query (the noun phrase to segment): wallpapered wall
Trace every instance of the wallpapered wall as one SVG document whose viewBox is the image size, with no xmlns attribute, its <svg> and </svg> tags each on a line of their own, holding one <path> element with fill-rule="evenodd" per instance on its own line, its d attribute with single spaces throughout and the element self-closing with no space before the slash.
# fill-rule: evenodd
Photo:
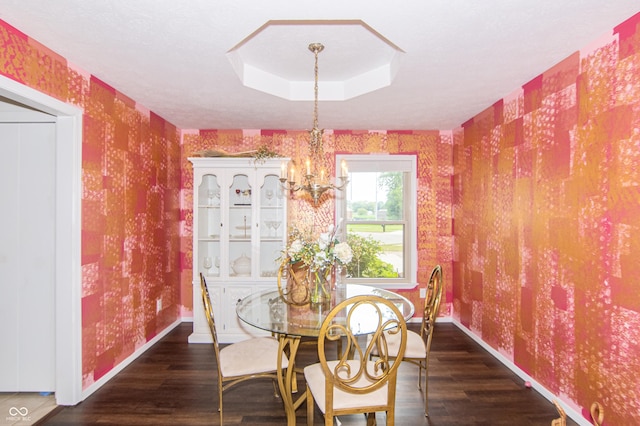
<svg viewBox="0 0 640 426">
<path fill-rule="evenodd" d="M 336 153 L 364 153 L 415 154 L 417 158 L 418 172 L 418 209 L 417 213 L 418 231 L 418 282 L 427 282 L 435 263 L 442 263 L 447 293 L 451 282 L 450 268 L 452 257 L 451 202 L 452 147 L 451 132 L 425 131 L 376 132 L 334 131 L 325 130 L 324 149 L 327 163 L 334 166 Z M 299 131 L 247 130 L 203 130 L 183 133 L 183 203 L 184 209 L 182 217 L 184 221 L 183 254 L 182 300 L 185 305 L 192 309 L 191 299 L 192 237 L 193 168 L 186 158 L 204 149 L 221 148 L 231 152 L 250 150 L 265 145 L 282 156 L 291 158 L 301 164 L 308 155 L 308 133 Z M 289 223 L 308 223 L 309 218 L 315 218 L 316 224 L 322 226 L 334 223 L 334 203 L 327 195 L 316 210 L 308 200 L 294 199 L 289 206 Z M 418 291 L 408 291 L 404 294 L 417 305 L 421 306 Z M 443 303 L 442 312 L 447 313 L 451 305 Z M 328 169 L 329 175 L 335 175 L 335 170 Z"/>
<path fill-rule="evenodd" d="M 640 14 L 613 29 L 614 36 L 590 52 L 576 53 L 452 132 L 326 132 L 325 150 L 330 159 L 336 153 L 416 153 L 419 167 L 418 212 L 419 281 L 425 281 L 435 262 L 444 265 L 447 290 L 445 310 L 541 383 L 580 410 L 597 400 L 605 405 L 607 424 L 640 423 L 640 382 L 636 379 L 640 366 L 640 290 L 638 286 L 640 238 Z M 82 223 L 83 311 L 83 371 L 85 388 L 178 317 L 181 302 L 184 315 L 192 308 L 191 265 L 192 170 L 186 158 L 198 150 L 214 147 L 245 149 L 265 144 L 283 155 L 300 159 L 306 156 L 305 132 L 275 131 L 185 131 L 180 147 L 179 130 L 97 79 L 70 66 L 64 59 L 0 20 L 0 73 L 84 110 Z M 292 204 L 292 220 L 302 220 L 309 215 L 310 204 L 299 201 Z M 334 205 L 329 201 L 320 207 L 321 222 L 331 223 Z M 161 298 L 164 309 L 156 315 L 156 300 Z M 406 294 L 417 304 L 416 292 Z"/>
<path fill-rule="evenodd" d="M 180 140 L 178 130 L 158 116 L 141 108 L 133 101 L 94 77 L 73 68 L 61 57 L 0 20 L 0 73 L 60 100 L 83 109 L 82 176 L 82 354 L 83 388 L 89 386 L 178 318 L 180 302 L 179 287 L 179 238 Z M 157 299 L 162 299 L 162 311 L 156 313 Z"/>
<path fill-rule="evenodd" d="M 640 424 L 640 285 L 640 123 L 640 13 L 614 29 L 613 35 L 592 51 L 574 54 L 467 122 L 454 135 L 453 207 L 454 211 L 453 316 L 555 394 L 570 402 L 590 420 L 586 410 L 596 400 L 604 405 L 607 425 Z"/>
</svg>

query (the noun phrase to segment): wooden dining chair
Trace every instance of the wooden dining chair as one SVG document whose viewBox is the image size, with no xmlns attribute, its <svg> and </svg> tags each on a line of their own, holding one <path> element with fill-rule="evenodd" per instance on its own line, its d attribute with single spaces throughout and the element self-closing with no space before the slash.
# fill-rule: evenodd
<svg viewBox="0 0 640 426">
<path fill-rule="evenodd" d="M 367 413 L 371 422 L 371 413 L 383 411 L 387 414 L 386 425 L 394 426 L 397 370 L 405 348 L 407 333 L 406 323 L 401 313 L 393 303 L 378 296 L 357 296 L 343 301 L 331 310 L 321 326 L 318 341 L 318 356 L 321 362 L 304 367 L 304 376 L 306 381 L 307 425 L 313 425 L 315 403 L 324 415 L 326 425 L 333 425 L 334 419 L 337 415 Z M 337 360 L 327 360 L 327 350 L 332 352 L 331 343 L 343 338 L 345 347 Z M 398 344 L 397 359 L 387 357 L 389 353 L 387 339 L 389 335 L 398 336 Z M 373 325 L 370 339 L 357 338 L 365 322 Z M 370 360 L 370 354 L 375 349 L 379 356 L 374 360 Z M 361 342 L 366 342 L 366 348 L 361 348 Z"/>
<path fill-rule="evenodd" d="M 409 329 L 407 338 L 406 349 L 404 355 L 403 360 L 414 364 L 419 367 L 418 383 L 418 389 L 422 390 L 422 374 L 424 369 L 424 384 L 425 416 L 428 416 L 428 375 L 429 357 L 435 323 L 439 312 L 442 294 L 443 280 L 442 269 L 440 265 L 436 265 L 433 269 L 429 280 L 427 284 L 424 302 L 420 330 L 419 334 Z M 398 345 L 397 336 L 388 336 L 390 356 L 396 356 Z M 374 352 L 371 356 L 375 357 L 378 355 Z"/>
<path fill-rule="evenodd" d="M 206 318 L 212 335 L 217 368 L 220 425 L 223 425 L 223 395 L 224 391 L 239 383 L 252 379 L 263 378 L 271 378 L 274 384 L 274 391 L 277 395 L 276 387 L 277 379 L 277 356 L 279 348 L 279 342 L 273 337 L 258 337 L 227 345 L 220 349 L 216 329 L 212 304 L 204 275 L 200 274 L 201 291 Z M 283 355 L 281 368 L 285 370 L 288 366 L 288 359 Z"/>
</svg>

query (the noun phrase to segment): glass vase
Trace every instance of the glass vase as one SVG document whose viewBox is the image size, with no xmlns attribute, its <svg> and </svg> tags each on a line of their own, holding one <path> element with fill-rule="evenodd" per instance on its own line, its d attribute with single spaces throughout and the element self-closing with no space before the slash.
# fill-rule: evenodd
<svg viewBox="0 0 640 426">
<path fill-rule="evenodd" d="M 311 287 L 309 290 L 311 304 L 324 304 L 330 302 L 331 296 L 332 281 L 334 276 L 332 266 L 327 266 L 313 271 L 309 271 L 310 275 L 308 282 Z"/>
</svg>

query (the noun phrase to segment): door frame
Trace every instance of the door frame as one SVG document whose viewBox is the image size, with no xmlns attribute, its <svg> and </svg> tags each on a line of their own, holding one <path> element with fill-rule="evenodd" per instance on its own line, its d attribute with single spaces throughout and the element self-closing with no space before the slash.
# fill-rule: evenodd
<svg viewBox="0 0 640 426">
<path fill-rule="evenodd" d="M 57 405 L 75 405 L 82 400 L 82 368 L 81 251 L 81 183 L 82 159 L 81 155 L 82 135 L 82 109 L 63 102 L 20 83 L 0 75 L 0 95 L 32 108 L 56 116 L 55 185 L 55 293 L 55 392 Z"/>
</svg>

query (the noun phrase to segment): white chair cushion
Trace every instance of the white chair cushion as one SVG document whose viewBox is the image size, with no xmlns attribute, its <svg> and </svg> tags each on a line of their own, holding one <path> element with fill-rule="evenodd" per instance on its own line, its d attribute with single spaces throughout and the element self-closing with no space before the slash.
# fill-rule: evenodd
<svg viewBox="0 0 640 426">
<path fill-rule="evenodd" d="M 417 332 L 407 331 L 407 342 L 404 355 L 405 358 L 426 358 L 426 346 L 423 339 Z M 394 348 L 392 353 L 397 353 L 398 349 L 398 335 L 393 335 L 395 341 Z"/>
<path fill-rule="evenodd" d="M 350 408 L 386 405 L 387 403 L 388 383 L 377 390 L 369 393 L 359 395 L 346 392 L 336 388 L 334 390 L 333 404 L 334 410 L 338 410 Z M 326 413 L 325 388 L 325 377 L 320 363 L 316 363 L 304 368 L 304 375 L 309 389 L 322 413 Z M 355 386 L 364 386 L 371 382 L 364 377 L 357 381 Z M 347 361 L 353 365 L 352 372 L 358 371 L 360 361 L 357 360 Z M 333 371 L 338 361 L 328 361 L 327 365 Z M 370 360 L 368 364 L 374 364 Z"/>
<path fill-rule="evenodd" d="M 278 341 L 272 337 L 259 337 L 250 339 L 229 345 L 220 350 L 220 366 L 223 377 L 228 377 L 252 374 L 262 373 L 276 370 L 278 347 Z M 285 355 L 283 355 L 282 364 L 282 368 L 288 367 L 288 361 Z"/>
<path fill-rule="evenodd" d="M 404 358 L 426 358 L 426 346 L 422 338 L 418 333 L 408 330 L 407 333 L 407 342 L 405 350 Z M 400 334 L 391 334 L 387 333 L 387 342 L 389 355 L 395 357 L 398 352 L 400 340 Z M 377 356 L 377 351 L 374 347 L 373 355 Z"/>
</svg>

